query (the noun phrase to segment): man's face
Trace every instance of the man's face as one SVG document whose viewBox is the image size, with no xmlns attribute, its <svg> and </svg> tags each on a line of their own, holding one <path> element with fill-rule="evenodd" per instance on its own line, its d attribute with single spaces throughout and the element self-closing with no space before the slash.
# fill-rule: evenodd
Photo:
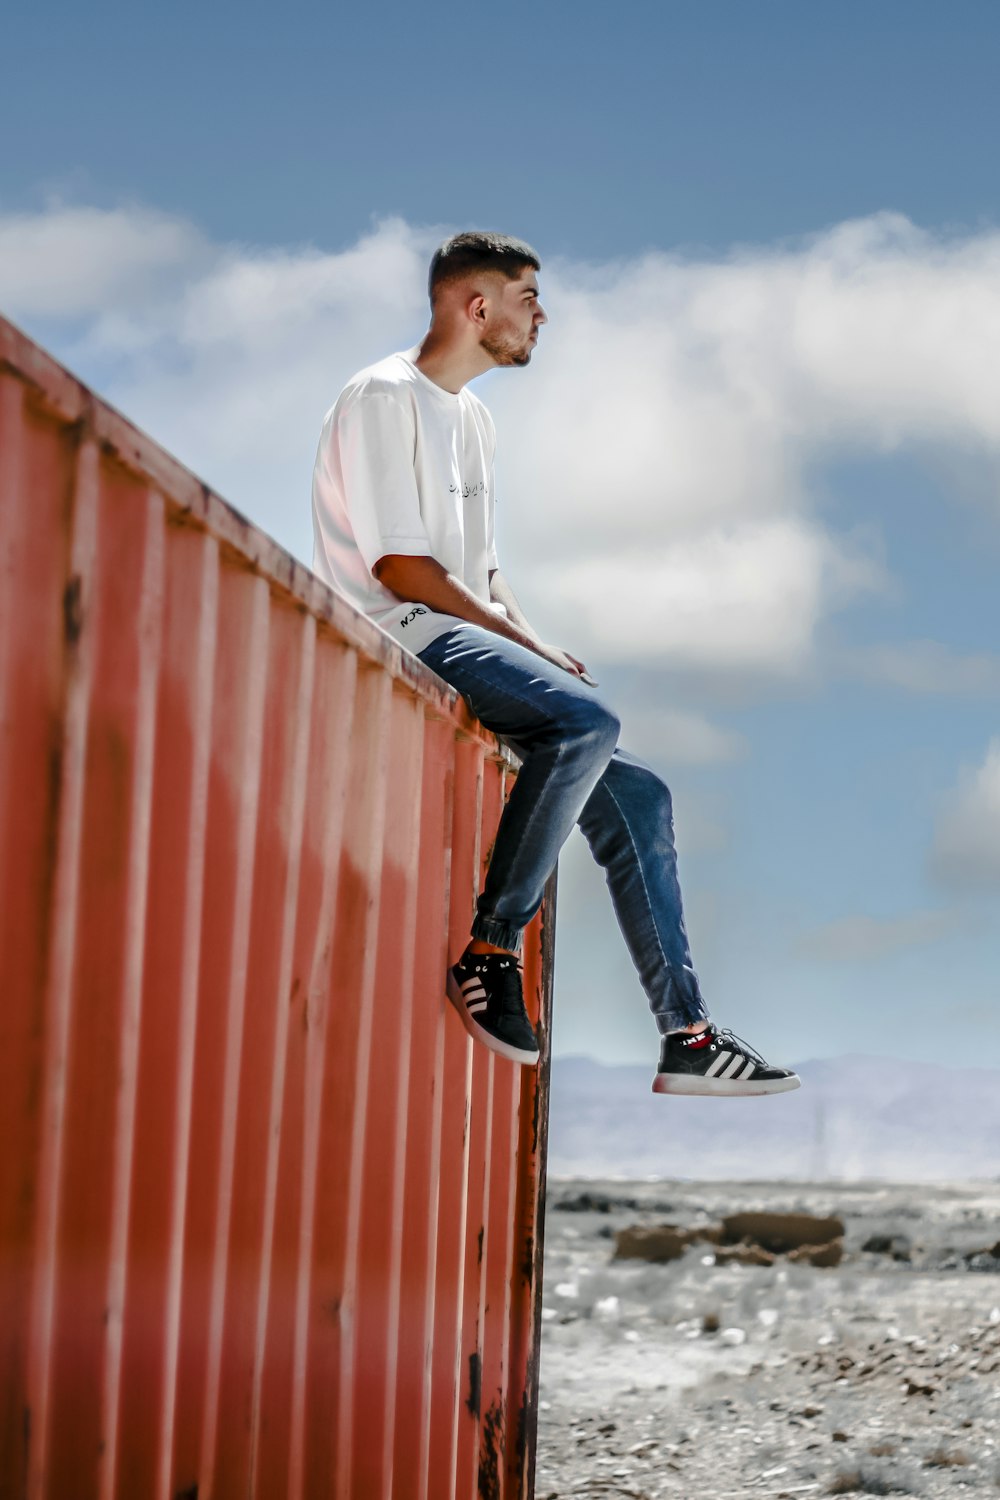
<svg viewBox="0 0 1000 1500">
<path fill-rule="evenodd" d="M 514 282 L 500 275 L 496 279 L 496 294 L 491 299 L 491 315 L 479 342 L 498 366 L 524 366 L 529 363 L 541 325 L 547 322 L 547 317 L 538 299 L 537 273 L 528 266 Z"/>
</svg>

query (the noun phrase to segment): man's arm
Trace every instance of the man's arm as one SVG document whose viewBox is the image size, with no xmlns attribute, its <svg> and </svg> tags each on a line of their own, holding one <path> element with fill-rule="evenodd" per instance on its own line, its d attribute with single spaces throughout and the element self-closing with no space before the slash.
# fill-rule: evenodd
<svg viewBox="0 0 1000 1500">
<path fill-rule="evenodd" d="M 540 643 L 540 638 L 527 621 L 517 601 L 509 584 L 498 568 L 489 570 L 490 598 L 504 605 L 511 620 L 535 641 Z"/>
<path fill-rule="evenodd" d="M 513 606 L 518 618 L 508 618 L 489 608 L 460 580 L 450 573 L 433 557 L 386 554 L 377 560 L 372 569 L 375 578 L 403 600 L 421 603 L 436 611 L 456 616 L 506 637 L 523 646 L 547 655 L 549 651 L 524 619 L 515 600 Z M 491 573 L 491 597 L 508 606 L 507 596 L 495 594 L 493 586 L 499 570 Z M 509 590 L 501 580 L 501 585 L 512 600 Z"/>
<path fill-rule="evenodd" d="M 525 620 L 508 585 L 501 579 L 499 596 L 494 590 L 500 570 L 492 570 L 490 574 L 491 597 L 516 611 L 518 619 L 508 618 L 487 607 L 459 580 L 434 559 L 423 555 L 386 554 L 377 560 L 372 569 L 374 576 L 403 600 L 423 603 L 433 610 L 453 615 L 504 636 L 596 686 L 586 673 L 584 664 L 560 649 L 545 645 Z"/>
</svg>

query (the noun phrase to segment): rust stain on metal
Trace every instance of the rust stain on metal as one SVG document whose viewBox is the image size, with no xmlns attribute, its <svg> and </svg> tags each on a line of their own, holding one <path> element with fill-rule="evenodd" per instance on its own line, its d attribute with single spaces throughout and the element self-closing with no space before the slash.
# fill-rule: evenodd
<svg viewBox="0 0 1000 1500">
<path fill-rule="evenodd" d="M 517 1415 L 515 1446 L 518 1472 L 523 1474 L 528 1454 L 528 1445 L 532 1443 L 537 1424 L 537 1413 L 532 1400 L 534 1394 L 529 1384 L 525 1384 L 520 1405 Z"/>
<path fill-rule="evenodd" d="M 75 574 L 67 583 L 63 595 L 63 613 L 65 637 L 68 645 L 75 646 L 78 642 L 82 633 L 83 625 L 82 579 Z"/>
<path fill-rule="evenodd" d="M 504 1408 L 498 1399 L 489 1408 L 482 1418 L 478 1473 L 478 1491 L 480 1500 L 500 1500 L 502 1475 L 504 1459 Z"/>
<path fill-rule="evenodd" d="M 466 1407 L 471 1415 L 478 1418 L 480 1414 L 482 1363 L 481 1354 L 476 1351 L 469 1355 L 469 1391 L 466 1400 Z"/>
<path fill-rule="evenodd" d="M 533 1092 L 531 1125 L 532 1133 L 532 1151 L 537 1153 L 542 1101 L 542 1090 L 537 1084 Z"/>
<path fill-rule="evenodd" d="M 534 1275 L 534 1237 L 530 1229 L 524 1239 L 521 1267 L 521 1275 L 526 1284 L 530 1286 Z"/>
</svg>

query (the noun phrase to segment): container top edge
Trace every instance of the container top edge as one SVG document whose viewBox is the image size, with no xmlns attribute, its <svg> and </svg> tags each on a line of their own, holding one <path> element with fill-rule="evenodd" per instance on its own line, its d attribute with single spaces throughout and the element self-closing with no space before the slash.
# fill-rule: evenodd
<svg viewBox="0 0 1000 1500">
<path fill-rule="evenodd" d="M 350 646 L 423 698 L 436 711 L 452 719 L 464 736 L 480 740 L 492 756 L 516 770 L 520 758 L 472 716 L 460 694 L 379 626 L 358 611 L 288 551 L 223 498 L 114 407 L 100 397 L 8 319 L 0 313 L 0 370 L 11 373 L 31 389 L 35 401 L 68 426 L 78 426 L 81 440 L 91 438 L 120 464 L 143 477 L 171 505 L 171 520 L 203 528 L 248 567 L 330 627 Z"/>
</svg>

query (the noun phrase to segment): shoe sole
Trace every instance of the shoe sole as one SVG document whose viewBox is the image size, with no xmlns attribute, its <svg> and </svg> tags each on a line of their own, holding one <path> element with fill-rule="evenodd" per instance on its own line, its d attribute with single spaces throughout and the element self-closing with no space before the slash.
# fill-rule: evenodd
<svg viewBox="0 0 1000 1500">
<path fill-rule="evenodd" d="M 693 1075 L 657 1073 L 651 1086 L 654 1093 L 706 1097 L 751 1096 L 774 1094 L 795 1090 L 801 1086 L 801 1080 L 797 1075 L 773 1080 L 749 1079 L 745 1081 L 710 1078 Z"/>
<path fill-rule="evenodd" d="M 464 1027 L 471 1037 L 499 1055 L 517 1064 L 529 1066 L 536 1064 L 540 1056 L 539 1051 L 529 1052 L 518 1049 L 496 1037 L 477 1024 L 475 1020 L 468 1011 L 466 1003 L 453 972 L 450 968 L 447 977 L 447 996 L 458 1013 Z"/>
</svg>

